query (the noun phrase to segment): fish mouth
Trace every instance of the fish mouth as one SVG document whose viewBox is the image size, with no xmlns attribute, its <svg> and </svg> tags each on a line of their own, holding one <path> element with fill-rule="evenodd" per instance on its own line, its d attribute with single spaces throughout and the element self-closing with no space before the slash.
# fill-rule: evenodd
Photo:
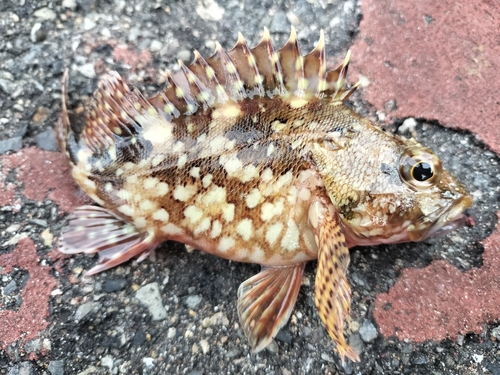
<svg viewBox="0 0 500 375">
<path fill-rule="evenodd" d="M 465 195 L 457 199 L 457 200 L 454 204 L 449 207 L 437 210 L 431 214 L 420 218 L 408 227 L 408 237 L 410 241 L 418 242 L 433 236 L 440 236 L 451 232 L 465 225 L 466 223 L 466 216 L 464 213 L 467 208 L 472 204 L 472 197 L 469 195 Z"/>
</svg>

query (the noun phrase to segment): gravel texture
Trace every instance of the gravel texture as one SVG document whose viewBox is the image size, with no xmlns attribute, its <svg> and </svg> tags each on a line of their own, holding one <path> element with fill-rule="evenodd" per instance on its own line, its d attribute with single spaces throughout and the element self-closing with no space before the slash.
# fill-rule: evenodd
<svg viewBox="0 0 500 375">
<path fill-rule="evenodd" d="M 257 265 L 235 263 L 195 251 L 189 254 L 181 243 L 163 243 L 154 256 L 138 264 L 135 260 L 90 278 L 82 275 L 96 260 L 86 256 L 62 257 L 53 250 L 65 216 L 75 206 L 85 203 L 85 198 L 75 188 L 59 154 L 54 153 L 53 125 L 59 115 L 61 79 L 65 67 L 70 71 L 70 98 L 76 113 L 81 110 L 96 86 L 99 75 L 110 69 L 117 70 L 132 84 L 151 94 L 163 85 L 163 70 L 176 70 L 178 59 L 189 63 L 194 49 L 209 57 L 218 39 L 225 48 L 231 48 L 241 30 L 252 46 L 259 41 L 264 25 L 270 29 L 277 48 L 287 40 L 291 24 L 296 26 L 302 51 L 311 51 L 321 29 L 325 30 L 329 60 L 332 66 L 341 60 L 357 34 L 361 14 L 358 0 L 237 1 L 227 0 L 144 1 L 138 0 L 65 0 L 61 1 L 23 0 L 0 2 L 0 151 L 3 155 L 0 178 L 0 313 L 0 374 L 259 374 L 491 374 L 500 375 L 500 326 L 486 320 L 482 334 L 460 334 L 457 340 L 415 342 L 380 335 L 373 311 L 377 294 L 388 292 L 405 268 L 422 268 L 440 259 L 465 272 L 482 266 L 483 240 L 492 234 L 496 224 L 500 197 L 500 160 L 472 134 L 449 129 L 425 120 L 399 120 L 387 125 L 395 131 L 414 136 L 438 153 L 444 165 L 462 180 L 476 199 L 470 213 L 476 226 L 464 228 L 445 237 L 428 240 L 422 243 L 352 249 L 349 279 L 353 289 L 352 321 L 349 342 L 361 355 L 361 363 L 341 363 L 318 316 L 313 298 L 316 263 L 307 264 L 304 281 L 292 317 L 269 350 L 252 355 L 237 318 L 236 297 L 239 284 L 260 270 Z M 369 105 L 358 92 L 351 103 L 358 111 L 374 120 L 382 119 L 383 113 Z"/>
</svg>

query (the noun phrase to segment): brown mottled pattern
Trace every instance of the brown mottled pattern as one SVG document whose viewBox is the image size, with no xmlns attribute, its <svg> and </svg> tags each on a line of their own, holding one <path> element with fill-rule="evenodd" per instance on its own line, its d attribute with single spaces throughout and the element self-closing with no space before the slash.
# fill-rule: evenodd
<svg viewBox="0 0 500 375">
<path fill-rule="evenodd" d="M 307 227 L 307 211 L 312 199 L 328 196 L 314 168 L 310 146 L 313 142 L 338 142 L 339 137 L 345 142 L 342 133 L 353 127 L 346 119 L 355 124 L 359 119 L 344 107 L 333 106 L 330 100 L 316 99 L 299 108 L 291 108 L 287 100 L 275 99 L 246 100 L 206 114 L 176 119 L 175 123 L 169 123 L 160 112 L 150 113 L 147 108 L 138 109 L 134 117 L 141 130 L 132 136 L 138 140 L 134 146 L 127 142 L 116 143 L 116 163 L 104 152 L 100 158 L 88 157 L 87 162 L 96 178 L 91 178 L 96 185 L 95 194 L 110 209 L 137 226 L 151 228 L 161 237 L 178 239 L 209 252 L 236 260 L 275 264 L 315 258 L 317 249 L 312 240 L 305 244 L 302 235 L 310 232 Z M 150 137 L 151 128 L 156 130 L 160 127 L 172 126 L 172 131 L 162 137 L 157 131 Z M 291 219 L 296 225 L 295 233 L 286 233 Z M 195 131 L 175 131 L 188 128 L 188 123 L 196 123 Z M 316 182 L 312 177 L 300 180 L 301 172 L 315 175 Z M 288 236 L 295 243 L 288 244 L 284 238 Z M 170 229 L 163 228 L 170 223 Z"/>
<path fill-rule="evenodd" d="M 289 40 L 278 52 L 274 50 L 267 29 L 260 44 L 250 50 L 241 34 L 233 50 L 225 51 L 217 44 L 215 54 L 206 60 L 197 53 L 189 66 L 180 63 L 181 72 L 173 77 L 167 74 L 167 87 L 150 99 L 129 88 L 116 72 L 111 72 L 102 79 L 89 108 L 85 126 L 81 134 L 73 134 L 69 121 L 65 87 L 63 93 L 63 112 L 57 127 L 59 145 L 66 152 L 75 179 L 85 192 L 103 208 L 85 206 L 77 209 L 62 237 L 62 252 L 99 252 L 99 264 L 89 272 L 100 272 L 149 251 L 166 239 L 176 240 L 204 251 L 237 261 L 255 262 L 265 266 L 262 272 L 240 285 L 238 308 L 241 324 L 255 350 L 264 349 L 288 319 L 296 299 L 305 261 L 319 258 L 315 292 L 318 310 L 342 358 L 360 359 L 346 343 L 343 329 L 350 305 L 350 290 L 346 276 L 349 246 L 422 240 L 436 233 L 453 229 L 463 224 L 463 212 L 473 201 L 465 189 L 441 164 L 433 152 L 417 143 L 388 133 L 357 114 L 343 104 L 356 87 L 344 88 L 349 53 L 337 69 L 326 71 L 323 32 L 315 49 L 305 56 L 300 55 L 296 34 L 293 28 Z"/>
</svg>

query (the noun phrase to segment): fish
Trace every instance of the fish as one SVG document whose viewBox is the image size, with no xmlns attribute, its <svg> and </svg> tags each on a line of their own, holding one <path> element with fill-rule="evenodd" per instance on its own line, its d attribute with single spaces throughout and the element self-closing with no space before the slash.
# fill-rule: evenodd
<svg viewBox="0 0 500 375">
<path fill-rule="evenodd" d="M 114 267 L 135 257 L 142 261 L 167 239 L 230 260 L 261 264 L 261 271 L 239 285 L 237 309 L 242 328 L 254 353 L 266 348 L 290 317 L 298 295 L 307 261 L 317 260 L 314 291 L 315 305 L 342 361 L 360 361 L 359 354 L 348 344 L 344 332 L 350 321 L 351 291 L 347 276 L 350 248 L 354 246 L 416 242 L 460 228 L 465 222 L 465 211 L 472 203 L 472 197 L 458 180 L 445 169 L 435 153 L 416 141 L 388 132 L 347 106 L 346 101 L 358 86 L 346 84 L 350 52 L 336 69 L 327 70 L 324 34 L 321 30 L 316 47 L 304 56 L 300 52 L 294 27 L 282 49 L 275 50 L 268 29 L 264 29 L 261 41 L 251 49 L 240 32 L 233 49 L 226 51 L 217 42 L 214 54 L 206 60 L 195 50 L 193 62 L 187 66 L 180 61 L 178 73 L 165 73 L 166 87 L 152 97 L 147 97 L 127 84 L 117 72 L 110 71 L 101 78 L 88 106 L 83 127 L 71 123 L 69 115 L 68 72 L 63 73 L 62 112 L 56 126 L 57 141 L 69 164 L 74 180 L 96 204 L 79 207 L 70 214 L 59 238 L 59 250 L 64 254 L 98 253 L 98 262 L 86 275 L 92 275 Z"/>
</svg>

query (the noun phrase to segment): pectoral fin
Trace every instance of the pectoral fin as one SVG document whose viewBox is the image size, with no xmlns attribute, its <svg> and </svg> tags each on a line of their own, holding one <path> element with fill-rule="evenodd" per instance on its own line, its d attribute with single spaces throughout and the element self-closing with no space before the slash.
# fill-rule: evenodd
<svg viewBox="0 0 500 375">
<path fill-rule="evenodd" d="M 319 314 L 336 346 L 343 363 L 346 357 L 353 361 L 360 361 L 358 354 L 348 345 L 344 336 L 345 319 L 349 320 L 351 297 L 351 292 L 346 275 L 349 262 L 349 253 L 339 220 L 336 215 L 329 214 L 327 210 L 317 203 L 310 207 L 310 220 L 315 233 L 319 250 L 317 272 L 315 282 L 315 301 Z"/>
<path fill-rule="evenodd" d="M 241 324 L 254 352 L 258 352 L 270 344 L 272 340 L 278 332 L 280 328 L 286 324 L 294 307 L 300 287 L 304 269 L 306 263 L 300 263 L 290 267 L 263 267 L 260 273 L 242 283 L 239 288 L 238 293 L 238 311 Z"/>
</svg>

